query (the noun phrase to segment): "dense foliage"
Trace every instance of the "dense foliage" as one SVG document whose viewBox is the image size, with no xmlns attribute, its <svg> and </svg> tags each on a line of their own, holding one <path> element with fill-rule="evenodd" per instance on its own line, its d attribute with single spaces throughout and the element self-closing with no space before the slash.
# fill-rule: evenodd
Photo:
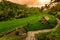
<svg viewBox="0 0 60 40">
<path fill-rule="evenodd" d="M 5 2 L 0 2 L 0 20 L 6 20 L 15 18 L 19 17 L 23 16 L 21 17 L 25 16 L 24 13 L 25 15 L 24 10 L 25 9 L 26 9 L 25 5 L 20 5 L 7 1 L 3 1 Z"/>
<path fill-rule="evenodd" d="M 46 36 L 47 34 L 48 36 L 49 32 L 45 33 L 41 33 L 37 34 L 36 35 L 37 40 L 46 40 Z"/>
<path fill-rule="evenodd" d="M 38 8 L 29 8 L 25 5 L 22 5 L 10 2 L 11 1 L 4 1 L 0 2 L 0 21 L 5 20 L 14 19 L 19 18 L 23 18 L 28 16 L 32 14 L 35 14 L 40 13 L 40 9 Z"/>
<path fill-rule="evenodd" d="M 60 19 L 60 2 L 57 3 L 57 4 L 50 9 L 48 10 L 48 14 L 54 15 L 55 16 Z"/>
</svg>

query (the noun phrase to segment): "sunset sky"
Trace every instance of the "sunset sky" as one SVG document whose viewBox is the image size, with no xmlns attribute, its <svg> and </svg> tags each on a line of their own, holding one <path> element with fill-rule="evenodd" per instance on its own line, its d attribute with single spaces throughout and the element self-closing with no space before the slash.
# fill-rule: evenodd
<svg viewBox="0 0 60 40">
<path fill-rule="evenodd" d="M 49 4 L 51 0 L 8 0 L 15 3 L 24 4 L 25 4 L 29 6 L 44 6 L 45 4 Z"/>
</svg>

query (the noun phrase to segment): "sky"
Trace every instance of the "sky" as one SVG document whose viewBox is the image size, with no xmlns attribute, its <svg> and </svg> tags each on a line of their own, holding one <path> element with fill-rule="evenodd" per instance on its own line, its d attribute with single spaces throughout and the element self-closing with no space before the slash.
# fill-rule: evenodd
<svg viewBox="0 0 60 40">
<path fill-rule="evenodd" d="M 39 2 L 45 4 L 45 3 L 49 3 L 51 1 L 49 0 L 8 0 L 10 1 L 20 3 L 29 3 L 27 4 L 32 3 L 38 3 Z"/>
<path fill-rule="evenodd" d="M 29 6 L 44 6 L 45 4 L 49 4 L 51 0 L 9 0 L 9 1 L 20 4 L 25 4 Z"/>
</svg>

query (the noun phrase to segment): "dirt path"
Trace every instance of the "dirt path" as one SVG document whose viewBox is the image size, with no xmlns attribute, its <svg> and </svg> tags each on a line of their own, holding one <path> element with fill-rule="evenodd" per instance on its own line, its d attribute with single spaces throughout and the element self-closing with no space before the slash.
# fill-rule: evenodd
<svg viewBox="0 0 60 40">
<path fill-rule="evenodd" d="M 48 29 L 46 30 L 41 30 L 35 31 L 31 31 L 27 33 L 27 37 L 26 40 L 37 40 L 35 38 L 35 34 L 47 32 L 49 32 L 53 29 Z"/>
<path fill-rule="evenodd" d="M 60 20 L 57 18 L 56 17 L 57 23 L 57 24 L 55 28 L 53 30 L 57 29 L 58 28 L 60 24 Z"/>
<path fill-rule="evenodd" d="M 55 28 L 51 29 L 41 30 L 35 31 L 31 31 L 27 33 L 27 37 L 26 40 L 37 40 L 35 38 L 35 34 L 47 32 L 49 32 L 56 28 L 57 28 L 58 24 Z M 56 19 L 59 24 L 60 22 L 60 21 L 57 17 Z"/>
</svg>

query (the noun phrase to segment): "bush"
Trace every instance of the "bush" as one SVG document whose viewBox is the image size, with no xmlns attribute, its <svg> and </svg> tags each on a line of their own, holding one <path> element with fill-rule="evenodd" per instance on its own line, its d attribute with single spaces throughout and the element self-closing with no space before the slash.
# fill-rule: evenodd
<svg viewBox="0 0 60 40">
<path fill-rule="evenodd" d="M 49 32 L 47 33 L 40 33 L 36 35 L 37 40 L 45 40 L 47 35 L 49 34 Z"/>
<path fill-rule="evenodd" d="M 22 5 L 10 2 L 11 1 L 2 1 L 4 2 L 0 2 L 0 21 L 13 19 L 16 18 L 14 19 L 19 18 L 24 18 L 32 14 L 35 14 L 40 13 L 40 8 L 35 8 L 31 7 L 33 8 L 29 8 L 25 5 Z"/>
<path fill-rule="evenodd" d="M 46 40 L 59 40 L 59 34 L 57 33 L 52 33 L 46 37 Z"/>
</svg>

